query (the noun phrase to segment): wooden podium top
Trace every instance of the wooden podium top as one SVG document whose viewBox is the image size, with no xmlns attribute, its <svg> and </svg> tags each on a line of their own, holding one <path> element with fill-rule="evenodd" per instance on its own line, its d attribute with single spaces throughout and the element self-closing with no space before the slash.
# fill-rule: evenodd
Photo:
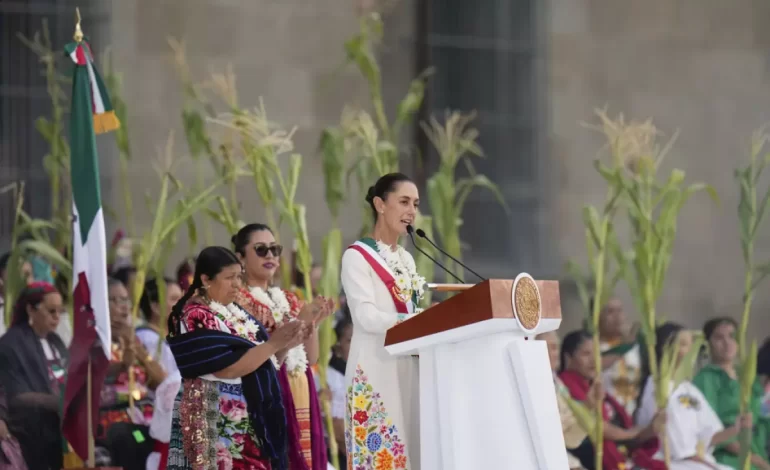
<svg viewBox="0 0 770 470">
<path fill-rule="evenodd" d="M 392 345 L 465 326 L 491 319 L 515 319 L 512 301 L 513 280 L 495 280 L 489 279 L 439 304 L 427 309 L 415 317 L 393 327 L 386 332 L 385 347 Z M 562 316 L 558 281 L 548 280 L 537 280 L 536 283 L 541 297 L 541 320 L 546 319 L 560 320 Z"/>
</svg>

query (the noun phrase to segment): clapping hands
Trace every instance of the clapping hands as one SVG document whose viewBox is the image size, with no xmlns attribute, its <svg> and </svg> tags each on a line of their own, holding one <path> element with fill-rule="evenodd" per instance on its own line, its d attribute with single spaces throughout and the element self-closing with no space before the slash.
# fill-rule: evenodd
<svg viewBox="0 0 770 470">
<path fill-rule="evenodd" d="M 270 337 L 269 342 L 273 343 L 278 351 L 285 351 L 293 348 L 305 342 L 313 332 L 313 328 L 302 321 L 287 322 L 274 330 Z"/>
<path fill-rule="evenodd" d="M 314 328 L 334 311 L 334 300 L 318 296 L 311 302 L 305 304 L 299 312 L 298 319 L 308 325 Z"/>
</svg>

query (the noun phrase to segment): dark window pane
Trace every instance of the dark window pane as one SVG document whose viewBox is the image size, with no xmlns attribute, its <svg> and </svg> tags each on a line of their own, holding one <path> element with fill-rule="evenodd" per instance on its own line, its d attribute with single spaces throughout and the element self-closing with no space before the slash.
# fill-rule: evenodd
<svg viewBox="0 0 770 470">
<path fill-rule="evenodd" d="M 478 112 L 474 125 L 480 132 L 479 142 L 488 158 L 473 160 L 474 167 L 498 185 L 510 211 L 507 216 L 490 191 L 480 189 L 473 192 L 464 207 L 461 235 L 466 247 L 464 255 L 469 262 L 485 270 L 486 274 L 510 277 L 523 269 L 533 270 L 539 268 L 541 236 L 538 220 L 540 197 L 543 192 L 539 187 L 539 165 L 543 94 L 545 90 L 538 83 L 537 57 L 542 49 L 538 39 L 539 27 L 536 0 L 491 0 L 479 3 L 460 0 L 433 0 L 430 4 L 427 30 L 421 40 L 435 72 L 426 104 L 427 113 L 442 117 L 446 109 Z M 438 166 L 438 156 L 427 148 L 426 168 L 432 172 Z M 462 170 L 457 177 L 467 176 Z"/>
</svg>

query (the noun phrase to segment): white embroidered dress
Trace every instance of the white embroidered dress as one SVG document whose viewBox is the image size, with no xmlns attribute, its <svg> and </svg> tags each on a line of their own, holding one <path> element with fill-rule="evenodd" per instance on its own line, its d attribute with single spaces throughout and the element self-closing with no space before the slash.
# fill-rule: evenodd
<svg viewBox="0 0 770 470">
<path fill-rule="evenodd" d="M 346 438 L 349 467 L 356 469 L 419 469 L 419 398 L 417 357 L 391 357 L 384 348 L 385 332 L 414 313 L 414 304 L 410 301 L 406 302 L 409 314 L 399 314 L 389 290 L 361 252 L 349 247 L 342 257 L 342 284 L 352 316 L 354 326 L 345 378 L 347 391 Z M 362 245 L 372 259 L 393 276 L 393 272 L 372 245 L 359 242 L 355 245 Z M 402 256 L 409 271 L 414 272 L 414 261 L 409 253 L 404 251 Z"/>
<path fill-rule="evenodd" d="M 670 470 L 731 470 L 728 466 L 718 464 L 712 454 L 713 448 L 710 444 L 714 435 L 724 429 L 722 423 L 700 390 L 689 381 L 685 381 L 678 385 L 669 398 L 667 408 L 667 420 L 666 429 L 672 460 Z M 648 426 L 658 410 L 655 401 L 655 383 L 648 377 L 641 399 L 641 405 L 637 412 L 637 426 Z M 688 459 L 702 452 L 701 456 L 709 465 Z M 663 459 L 663 455 L 660 450 L 657 458 Z"/>
</svg>

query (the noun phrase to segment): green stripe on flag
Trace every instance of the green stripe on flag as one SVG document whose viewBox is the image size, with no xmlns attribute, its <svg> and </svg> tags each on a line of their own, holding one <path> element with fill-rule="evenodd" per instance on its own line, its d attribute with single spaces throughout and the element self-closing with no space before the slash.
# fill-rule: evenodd
<svg viewBox="0 0 770 470">
<path fill-rule="evenodd" d="M 86 67 L 75 67 L 73 79 L 70 138 L 71 156 L 71 175 L 73 199 L 78 213 L 77 223 L 79 228 L 82 246 L 86 244 L 90 228 L 101 206 L 101 201 L 96 141 L 93 127 L 92 104 L 88 72 Z"/>
</svg>

